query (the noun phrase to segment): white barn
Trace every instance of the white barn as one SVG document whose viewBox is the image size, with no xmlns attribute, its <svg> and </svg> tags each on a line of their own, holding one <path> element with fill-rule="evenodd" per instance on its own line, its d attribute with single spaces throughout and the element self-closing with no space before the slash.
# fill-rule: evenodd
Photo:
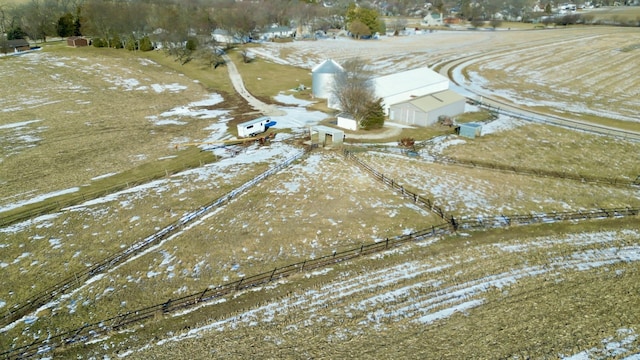
<svg viewBox="0 0 640 360">
<path fill-rule="evenodd" d="M 377 98 L 382 98 L 383 105 L 386 115 L 389 115 L 390 106 L 402 102 L 418 97 L 444 91 L 449 89 L 449 79 L 428 68 L 424 67 L 384 76 L 373 79 Z"/>
<path fill-rule="evenodd" d="M 382 98 L 385 114 L 389 116 L 389 109 L 391 105 L 410 100 L 414 98 L 442 91 L 449 90 L 449 79 L 428 68 L 424 67 L 375 78 L 372 80 L 376 97 Z M 344 70 L 339 64 L 332 60 L 327 60 L 314 68 L 312 71 L 312 91 L 315 97 L 324 99 L 328 99 L 328 107 L 334 109 L 341 110 L 336 100 L 331 98 L 331 90 L 337 73 Z"/>
</svg>

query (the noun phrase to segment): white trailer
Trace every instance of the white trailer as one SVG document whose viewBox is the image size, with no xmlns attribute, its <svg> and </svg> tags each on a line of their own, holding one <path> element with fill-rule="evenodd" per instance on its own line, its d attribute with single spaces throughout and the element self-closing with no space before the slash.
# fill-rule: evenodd
<svg viewBox="0 0 640 360">
<path fill-rule="evenodd" d="M 266 131 L 271 120 L 269 116 L 264 116 L 259 118 L 244 122 L 237 125 L 237 131 L 239 137 L 252 137 L 257 135 Z"/>
</svg>

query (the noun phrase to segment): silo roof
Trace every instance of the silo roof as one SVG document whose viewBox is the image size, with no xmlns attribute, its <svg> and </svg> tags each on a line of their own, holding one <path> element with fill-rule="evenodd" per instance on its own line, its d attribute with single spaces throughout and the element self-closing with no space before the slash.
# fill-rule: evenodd
<svg viewBox="0 0 640 360">
<path fill-rule="evenodd" d="M 312 73 L 329 73 L 334 74 L 339 72 L 344 71 L 343 67 L 333 60 L 329 59 L 316 66 L 312 69 Z"/>
</svg>

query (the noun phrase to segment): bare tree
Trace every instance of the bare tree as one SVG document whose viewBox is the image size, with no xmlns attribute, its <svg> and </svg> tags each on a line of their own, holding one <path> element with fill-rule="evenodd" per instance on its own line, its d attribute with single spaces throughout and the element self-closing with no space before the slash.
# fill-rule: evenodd
<svg viewBox="0 0 640 360">
<path fill-rule="evenodd" d="M 52 1 L 36 0 L 32 0 L 16 8 L 16 17 L 18 18 L 22 28 L 32 40 L 39 40 L 46 41 L 47 35 L 55 34 L 56 25 L 57 21 L 61 14 L 58 14 L 53 7 L 54 3 Z"/>
<path fill-rule="evenodd" d="M 398 35 L 400 31 L 405 29 L 407 25 L 408 22 L 407 22 L 406 18 L 397 17 L 391 22 L 390 27 L 396 37 Z"/>
<path fill-rule="evenodd" d="M 0 38 L 5 38 L 2 35 L 6 34 L 10 26 L 9 17 L 7 13 L 6 5 L 4 4 L 0 4 Z"/>
<path fill-rule="evenodd" d="M 358 124 L 362 123 L 370 112 L 370 106 L 376 103 L 375 91 L 372 74 L 366 67 L 366 62 L 359 58 L 352 58 L 343 64 L 344 71 L 337 73 L 333 84 L 332 95 L 338 102 L 342 110 L 351 115 Z"/>
<path fill-rule="evenodd" d="M 359 39 L 363 36 L 366 36 L 371 35 L 371 31 L 369 27 L 360 21 L 359 20 L 355 20 L 350 23 L 349 28 L 350 33 L 357 39 Z"/>
</svg>

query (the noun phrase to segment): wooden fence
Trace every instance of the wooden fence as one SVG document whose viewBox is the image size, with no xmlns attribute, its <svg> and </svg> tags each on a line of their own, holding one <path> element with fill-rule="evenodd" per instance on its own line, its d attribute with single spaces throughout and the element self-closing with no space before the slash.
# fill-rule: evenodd
<svg viewBox="0 0 640 360">
<path fill-rule="evenodd" d="M 311 148 L 306 149 L 292 156 L 281 163 L 269 169 L 230 192 L 197 210 L 183 216 L 178 220 L 155 233 L 133 244 L 122 252 L 110 256 L 88 269 L 78 272 L 34 295 L 27 299 L 22 303 L 10 307 L 0 320 L 0 326 L 5 326 L 32 312 L 59 296 L 82 285 L 90 278 L 110 269 L 176 233 L 186 225 L 201 217 L 212 210 L 221 206 L 264 179 L 286 167 L 309 152 Z"/>
<path fill-rule="evenodd" d="M 0 356 L 10 359 L 27 358 L 50 352 L 58 348 L 80 342 L 84 342 L 109 332 L 118 330 L 163 315 L 199 305 L 205 302 L 215 300 L 235 292 L 258 287 L 276 280 L 288 277 L 303 271 L 308 271 L 334 264 L 365 255 L 375 253 L 399 246 L 408 242 L 431 238 L 449 233 L 450 227 L 447 223 L 420 231 L 364 245 L 341 252 L 334 252 L 319 258 L 309 259 L 282 267 L 277 267 L 270 271 L 248 277 L 213 288 L 209 287 L 198 292 L 151 306 L 131 311 L 90 324 L 50 337 L 45 340 L 37 340 L 30 344 L 2 352 Z"/>
<path fill-rule="evenodd" d="M 176 311 L 197 306 L 204 302 L 215 300 L 236 292 L 260 286 L 304 271 L 308 271 L 349 260 L 357 257 L 382 251 L 411 242 L 448 234 L 463 229 L 468 231 L 529 224 L 579 220 L 636 216 L 640 215 L 640 208 L 624 208 L 598 209 L 587 211 L 559 212 L 540 214 L 508 215 L 499 215 L 484 217 L 466 217 L 456 218 L 446 215 L 444 211 L 430 200 L 405 189 L 391 178 L 379 172 L 359 159 L 352 153 L 345 150 L 344 155 L 377 179 L 405 197 L 437 214 L 447 222 L 420 231 L 366 244 L 345 251 L 332 253 L 319 258 L 309 259 L 289 265 L 212 288 L 208 287 L 198 292 L 178 298 L 168 300 L 162 303 L 117 315 L 104 320 L 53 336 L 43 341 L 37 340 L 30 344 L 2 352 L 0 355 L 10 359 L 17 358 L 26 358 L 53 351 L 57 348 L 89 340 L 106 333 L 117 330 Z M 226 201 L 248 187 L 268 175 L 262 174 L 224 197 L 201 209 L 189 216 L 182 217 L 181 221 L 192 220 L 198 216 L 202 216 L 204 209 Z M 123 253 L 108 259 L 88 271 L 102 272 L 115 264 L 121 263 L 127 256 Z M 71 288 L 73 283 L 64 281 L 52 290 L 57 293 L 53 296 L 42 294 L 47 301 Z M 294 161 L 303 155 L 296 155 L 278 166 L 278 170 Z M 168 231 L 166 227 L 155 235 Z"/>
<path fill-rule="evenodd" d="M 361 160 L 352 152 L 346 149 L 342 151 L 346 158 L 355 162 L 358 166 L 389 187 L 403 196 L 410 199 L 418 205 L 434 213 L 449 224 L 455 232 L 457 225 L 454 217 L 446 214 L 445 211 L 431 200 L 406 189 L 391 178 L 378 171 Z"/>
<path fill-rule="evenodd" d="M 486 109 L 490 112 L 500 114 L 519 119 L 531 122 L 545 124 L 596 134 L 611 136 L 630 141 L 636 142 L 640 141 L 640 133 L 628 131 L 621 129 L 617 129 L 579 121 L 557 117 L 546 115 L 535 116 L 528 115 L 511 110 L 490 105 L 490 104 L 473 99 L 468 98 L 467 102 L 482 108 Z"/>
<path fill-rule="evenodd" d="M 198 306 L 206 302 L 222 298 L 236 292 L 257 287 L 305 271 L 309 271 L 345 261 L 365 255 L 384 251 L 410 242 L 423 240 L 452 233 L 452 225 L 448 222 L 416 232 L 374 242 L 340 252 L 334 252 L 319 258 L 309 259 L 265 272 L 212 288 L 208 287 L 198 292 L 178 298 L 168 300 L 158 304 L 117 315 L 104 320 L 53 336 L 43 341 L 37 340 L 30 344 L 2 352 L 0 356 L 10 359 L 26 358 L 53 351 L 57 348 L 72 344 L 85 342 L 112 331 L 116 331 L 170 313 Z M 573 221 L 591 219 L 627 217 L 640 215 L 640 208 L 620 208 L 616 209 L 601 209 L 588 211 L 517 215 L 500 215 L 489 217 L 455 219 L 457 229 L 474 230 L 563 221 Z"/>
</svg>

